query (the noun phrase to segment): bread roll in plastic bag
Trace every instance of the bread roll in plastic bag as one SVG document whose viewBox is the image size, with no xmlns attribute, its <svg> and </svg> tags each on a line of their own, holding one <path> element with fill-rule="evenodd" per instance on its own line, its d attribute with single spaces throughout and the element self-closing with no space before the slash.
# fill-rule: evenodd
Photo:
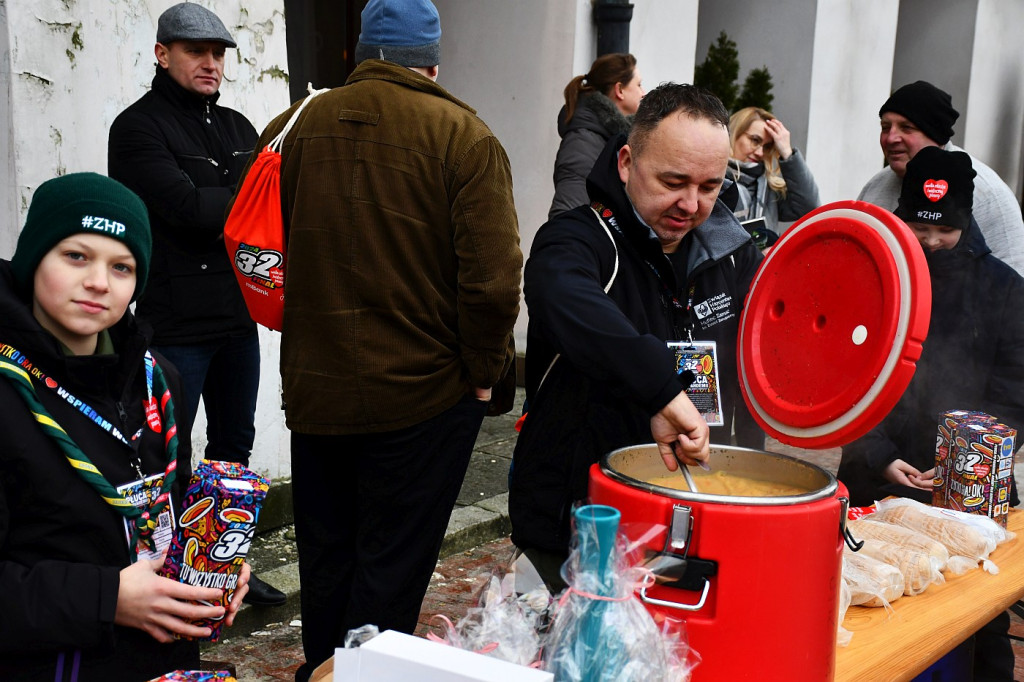
<svg viewBox="0 0 1024 682">
<path fill-rule="evenodd" d="M 878 539 L 866 539 L 858 553 L 876 559 L 897 568 L 904 577 L 904 596 L 913 596 L 921 593 L 932 583 L 940 584 L 945 582 L 941 562 L 938 558 L 920 551 Z"/>
<path fill-rule="evenodd" d="M 837 635 L 836 642 L 837 646 L 847 646 L 852 638 L 853 633 L 842 626 L 843 622 L 852 598 L 851 590 L 846 580 L 840 580 L 840 596 L 838 608 L 837 631 Z"/>
<path fill-rule="evenodd" d="M 929 506 L 907 498 L 894 498 L 878 502 L 875 516 L 879 520 L 918 530 L 945 545 L 951 554 L 971 557 L 980 561 L 985 560 L 998 544 L 1012 538 L 1012 535 L 989 517 Z"/>
<path fill-rule="evenodd" d="M 975 558 L 955 555 L 950 557 L 950 559 L 943 571 L 945 575 L 956 576 L 962 575 L 978 567 L 978 560 Z M 993 574 L 998 574 L 998 568 L 990 561 L 986 561 L 986 570 Z"/>
<path fill-rule="evenodd" d="M 877 514 L 873 514 L 868 517 L 860 519 L 848 521 L 847 526 L 856 540 L 874 539 L 889 542 L 910 549 L 919 551 L 935 558 L 939 561 L 940 570 L 944 569 L 950 557 L 948 549 L 940 542 L 918 531 L 898 525 L 874 520 Z"/>
<path fill-rule="evenodd" d="M 903 576 L 898 569 L 874 558 L 845 549 L 843 559 L 842 576 L 851 589 L 851 605 L 859 605 L 873 607 L 886 606 L 903 595 L 905 588 Z"/>
</svg>

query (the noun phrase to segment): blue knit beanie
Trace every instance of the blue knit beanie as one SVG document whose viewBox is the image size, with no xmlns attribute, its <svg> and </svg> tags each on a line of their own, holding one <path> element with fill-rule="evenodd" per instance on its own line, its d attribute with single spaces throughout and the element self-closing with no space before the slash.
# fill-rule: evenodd
<svg viewBox="0 0 1024 682">
<path fill-rule="evenodd" d="M 382 59 L 407 67 L 428 67 L 440 64 L 440 42 L 441 32 L 439 14 L 430 0 L 370 0 L 361 14 L 361 31 L 355 52 L 355 59 L 357 63 L 367 59 Z"/>
</svg>

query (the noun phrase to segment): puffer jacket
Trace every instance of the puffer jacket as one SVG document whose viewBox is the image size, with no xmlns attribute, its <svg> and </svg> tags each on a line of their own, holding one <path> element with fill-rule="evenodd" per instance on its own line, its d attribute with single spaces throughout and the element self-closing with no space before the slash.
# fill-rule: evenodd
<svg viewBox="0 0 1024 682">
<path fill-rule="evenodd" d="M 572 118 L 566 123 L 566 109 L 563 105 L 558 116 L 558 130 L 561 140 L 554 166 L 554 178 L 555 192 L 548 216 L 549 220 L 559 213 L 589 203 L 586 180 L 608 140 L 628 131 L 632 122 L 632 116 L 627 117 L 622 114 L 612 100 L 600 93 L 594 92 L 580 97 Z"/>
<path fill-rule="evenodd" d="M 287 424 L 294 432 L 322 435 L 386 432 L 418 424 L 453 406 L 473 387 L 495 387 L 514 363 L 513 328 L 518 313 L 522 262 L 509 163 L 501 144 L 474 111 L 427 77 L 394 63 L 367 59 L 355 69 L 344 86 L 318 96 L 308 106 L 282 146 L 282 201 L 288 228 L 288 268 L 281 350 L 281 367 Z M 261 137 L 260 148 L 282 129 L 295 107 L 272 121 Z"/>
<path fill-rule="evenodd" d="M 689 328 L 695 341 L 716 341 L 725 426 L 712 428 L 711 442 L 729 444 L 733 426 L 740 446 L 763 447 L 764 436 L 746 409 L 740 393 L 736 364 L 738 327 L 746 293 L 763 256 L 726 206 L 719 201 L 706 221 L 685 237 L 678 253 L 686 259 L 687 278 L 681 280 L 652 230 L 638 221 L 616 170 L 617 152 L 626 139 L 623 135 L 605 148 L 588 180 L 589 196 L 611 210 L 622 231 L 606 233 L 589 205 L 558 215 L 538 230 L 525 271 L 525 295 L 530 315 L 526 363 L 529 409 L 514 451 L 509 500 L 513 542 L 520 547 L 564 552 L 569 543 L 571 505 L 587 496 L 588 468 L 607 452 L 620 447 L 651 442 L 650 419 L 686 387 L 675 372 L 674 355 L 665 342 L 684 339 Z M 692 300 L 691 310 L 677 311 L 662 299 L 659 281 L 648 263 L 656 266 L 663 282 L 683 301 Z M 616 253 L 619 261 L 614 281 L 607 294 L 603 291 L 616 269 Z"/>
<path fill-rule="evenodd" d="M 108 137 L 108 174 L 137 193 L 147 205 L 153 233 L 153 255 L 147 286 L 137 304 L 136 314 L 153 327 L 155 345 L 180 345 L 255 333 L 222 238 L 226 209 L 245 164 L 255 145 L 256 131 L 242 114 L 216 104 L 220 93 L 205 98 L 186 91 L 158 66 L 150 91 L 115 118 Z"/>
<path fill-rule="evenodd" d="M 909 494 L 908 489 L 886 482 L 881 473 L 894 459 L 902 459 L 924 473 L 935 465 L 935 446 L 939 417 L 943 412 L 960 409 L 986 412 L 1024 434 L 1024 316 L 1024 279 L 991 253 L 974 219 L 954 249 L 926 252 L 932 291 L 930 326 L 914 376 L 900 401 L 887 417 L 868 434 L 843 448 L 838 477 L 850 489 L 852 505 L 867 505 L 889 494 Z M 1012 503 L 1016 504 L 1017 495 L 1014 487 Z"/>
<path fill-rule="evenodd" d="M 55 441 L 42 430 L 7 377 L 0 377 L 0 434 L 0 612 L 0 680 L 70 680 L 72 668 L 77 664 L 79 682 L 94 680 L 148 680 L 173 670 L 194 668 L 199 660 L 198 644 L 185 640 L 163 645 L 141 630 L 114 625 L 120 570 L 131 564 L 123 518 L 73 469 Z M 116 355 L 64 356 L 56 339 L 41 328 L 31 313 L 31 304 L 15 295 L 8 261 L 0 261 L 0 342 L 16 349 L 47 375 L 126 434 L 134 434 L 144 423 L 145 374 L 143 358 L 149 339 L 128 313 L 110 332 Z M 116 440 L 55 392 L 37 383 L 37 395 L 50 414 L 114 487 L 138 479 L 131 461 L 132 449 Z M 146 427 L 136 443 L 141 469 L 146 476 L 164 472 L 166 462 L 163 436 Z M 179 503 L 191 473 L 189 439 L 179 438 L 177 477 L 171 498 Z M 155 354 L 175 397 L 182 395 L 177 372 L 162 358 Z"/>
</svg>

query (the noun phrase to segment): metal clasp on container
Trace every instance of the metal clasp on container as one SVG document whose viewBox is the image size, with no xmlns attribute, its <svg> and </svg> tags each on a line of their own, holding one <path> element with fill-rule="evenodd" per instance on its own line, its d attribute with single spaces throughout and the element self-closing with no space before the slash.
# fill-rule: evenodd
<svg viewBox="0 0 1024 682">
<path fill-rule="evenodd" d="M 646 603 L 682 610 L 699 611 L 706 602 L 710 588 L 710 577 L 716 574 L 717 570 L 716 562 L 688 556 L 693 524 L 692 508 L 684 505 L 674 505 L 668 534 L 664 550 L 647 564 L 658 578 L 658 583 L 668 587 L 690 590 L 701 590 L 700 600 L 695 604 L 686 604 L 647 596 L 647 585 L 639 589 L 639 598 Z"/>
<path fill-rule="evenodd" d="M 673 550 L 680 552 L 685 556 L 690 537 L 692 531 L 693 521 L 690 507 L 682 505 L 673 505 L 672 517 L 669 534 L 668 546 Z"/>
</svg>

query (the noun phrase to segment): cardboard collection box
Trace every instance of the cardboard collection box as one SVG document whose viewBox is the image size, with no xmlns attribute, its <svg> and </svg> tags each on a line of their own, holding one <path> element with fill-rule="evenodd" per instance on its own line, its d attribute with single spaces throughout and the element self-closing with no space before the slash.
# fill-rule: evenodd
<svg viewBox="0 0 1024 682">
<path fill-rule="evenodd" d="M 227 607 L 234 592 L 240 572 L 254 535 L 260 510 L 271 482 L 238 463 L 203 460 L 195 468 L 182 503 L 183 511 L 160 574 L 186 584 L 226 590 L 218 605 Z M 193 623 L 211 628 L 210 641 L 218 641 L 223 624 L 223 619 L 202 619 Z"/>
<path fill-rule="evenodd" d="M 313 672 L 311 682 L 537 682 L 554 682 L 553 674 L 394 631 L 388 630 L 370 640 L 358 648 L 350 649 L 337 648 L 334 657 Z"/>
<path fill-rule="evenodd" d="M 936 445 L 936 469 L 933 492 L 933 506 L 986 515 L 1006 527 L 1009 509 L 1010 491 L 1016 430 L 999 422 L 993 417 L 984 413 L 958 410 L 944 413 L 939 421 Z"/>
</svg>

